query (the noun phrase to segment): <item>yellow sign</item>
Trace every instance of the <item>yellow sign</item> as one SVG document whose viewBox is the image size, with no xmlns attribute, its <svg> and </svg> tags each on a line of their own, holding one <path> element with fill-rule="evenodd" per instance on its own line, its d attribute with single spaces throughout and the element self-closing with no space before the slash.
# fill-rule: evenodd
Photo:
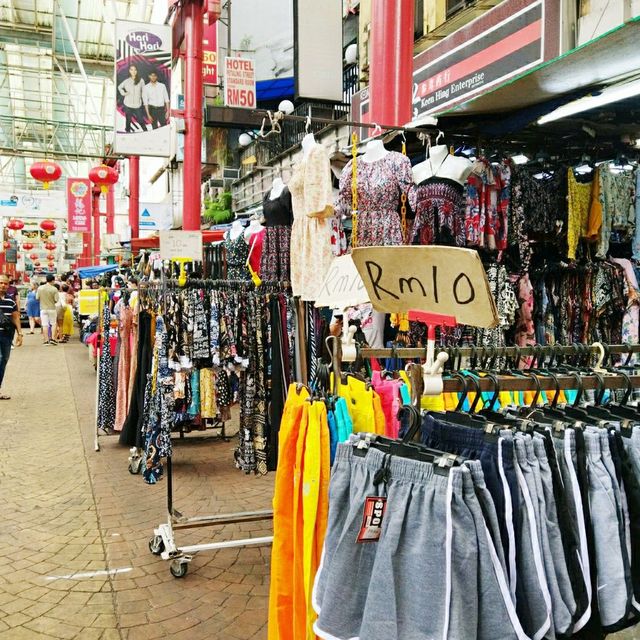
<svg viewBox="0 0 640 640">
<path fill-rule="evenodd" d="M 79 301 L 79 314 L 90 316 L 99 314 L 99 302 L 100 290 L 81 290 L 78 295 Z"/>
<path fill-rule="evenodd" d="M 353 249 L 353 260 L 361 276 L 374 309 L 386 313 L 405 313 L 412 309 L 456 317 L 457 323 L 490 329 L 498 325 L 497 309 L 489 288 L 487 276 L 479 256 L 475 250 L 437 246 L 396 246 L 392 247 L 363 247 Z"/>
</svg>

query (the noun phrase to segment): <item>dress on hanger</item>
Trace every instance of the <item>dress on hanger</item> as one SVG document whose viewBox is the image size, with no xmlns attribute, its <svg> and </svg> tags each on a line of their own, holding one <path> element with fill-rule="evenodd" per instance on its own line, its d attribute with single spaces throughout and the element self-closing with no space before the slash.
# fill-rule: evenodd
<svg viewBox="0 0 640 640">
<path fill-rule="evenodd" d="M 589 216 L 591 207 L 592 181 L 584 182 L 578 182 L 573 169 L 570 167 L 567 173 L 568 187 L 568 219 L 567 238 L 568 244 L 567 257 L 574 260 L 576 256 L 576 250 L 580 239 L 588 236 Z"/>
<path fill-rule="evenodd" d="M 248 256 L 249 248 L 241 232 L 235 239 L 228 236 L 224 239 L 223 244 L 226 250 L 227 270 L 227 280 L 250 280 L 250 274 L 246 264 Z"/>
<path fill-rule="evenodd" d="M 367 162 L 360 158 L 357 159 L 357 183 L 358 205 L 357 230 L 357 246 L 367 246 L 400 245 L 404 243 L 399 212 L 402 192 L 409 195 L 412 182 L 411 164 L 408 157 L 398 152 L 388 152 L 384 157 L 372 162 Z M 339 213 L 347 216 L 351 215 L 352 197 L 352 159 L 344 167 L 340 180 L 339 193 L 336 206 Z"/>
<path fill-rule="evenodd" d="M 270 198 L 270 191 L 266 194 L 263 204 L 263 212 L 265 232 L 262 244 L 262 254 L 259 261 L 260 268 L 259 272 L 263 281 L 272 282 L 290 281 L 291 275 L 290 263 L 291 249 L 291 226 L 293 222 L 292 200 L 290 190 L 286 186 L 275 200 Z"/>
<path fill-rule="evenodd" d="M 293 294 L 306 301 L 315 300 L 333 258 L 331 243 L 331 218 L 333 217 L 331 176 L 328 152 L 322 145 L 316 144 L 309 151 L 306 157 L 294 167 L 293 173 L 288 185 L 292 200 L 293 222 L 291 233 L 291 279 Z"/>
<path fill-rule="evenodd" d="M 114 429 L 120 432 L 127 416 L 128 408 L 131 360 L 131 345 L 130 340 L 133 324 L 133 310 L 127 305 L 121 307 L 119 324 L 120 350 L 119 354 L 117 376 L 116 409 Z"/>
</svg>

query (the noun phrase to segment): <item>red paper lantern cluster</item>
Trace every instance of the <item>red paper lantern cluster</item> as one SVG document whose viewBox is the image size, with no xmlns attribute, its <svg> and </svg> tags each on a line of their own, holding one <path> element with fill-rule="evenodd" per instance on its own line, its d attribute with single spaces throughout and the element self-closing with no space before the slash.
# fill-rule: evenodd
<svg viewBox="0 0 640 640">
<path fill-rule="evenodd" d="M 107 193 L 110 185 L 117 183 L 119 176 L 118 172 L 112 167 L 103 164 L 90 170 L 89 177 L 92 182 L 100 187 L 102 193 Z"/>
<path fill-rule="evenodd" d="M 29 256 L 29 258 L 33 261 L 37 260 L 38 256 L 39 255 L 35 253 L 31 253 Z"/>
<path fill-rule="evenodd" d="M 44 248 L 49 251 L 53 251 L 55 250 L 57 246 L 56 243 L 48 241 L 44 244 Z"/>
<path fill-rule="evenodd" d="M 48 265 L 49 269 L 52 270 L 55 268 L 55 263 L 53 262 L 49 262 Z"/>
<path fill-rule="evenodd" d="M 29 251 L 33 249 L 34 248 L 34 244 L 29 242 L 26 242 L 22 244 L 22 249 L 26 251 Z"/>
<path fill-rule="evenodd" d="M 13 218 L 11 218 L 6 225 L 8 229 L 13 230 L 21 230 L 25 225 L 23 221 L 19 219 Z"/>
<path fill-rule="evenodd" d="M 44 161 L 42 162 L 38 162 L 32 165 L 30 169 L 30 172 L 33 178 L 43 183 L 43 188 L 48 189 L 50 183 L 59 179 L 62 174 L 62 168 L 57 163 L 50 161 Z"/>
<path fill-rule="evenodd" d="M 40 224 L 40 228 L 45 231 L 54 231 L 56 228 L 56 224 L 54 220 L 48 219 L 44 219 Z"/>
<path fill-rule="evenodd" d="M 37 260 L 35 261 L 33 262 L 35 263 L 33 263 L 35 267 L 40 267 L 41 265 L 41 263 Z"/>
<path fill-rule="evenodd" d="M 55 259 L 55 255 L 52 253 L 48 253 L 46 257 L 48 261 L 54 261 Z"/>
</svg>

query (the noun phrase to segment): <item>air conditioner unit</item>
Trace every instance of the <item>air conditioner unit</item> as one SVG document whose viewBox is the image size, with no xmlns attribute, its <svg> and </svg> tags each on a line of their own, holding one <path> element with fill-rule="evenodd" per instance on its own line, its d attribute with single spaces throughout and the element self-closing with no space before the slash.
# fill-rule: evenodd
<svg viewBox="0 0 640 640">
<path fill-rule="evenodd" d="M 239 179 L 240 175 L 240 168 L 224 167 L 223 170 L 223 179 L 228 180 L 235 180 Z"/>
</svg>

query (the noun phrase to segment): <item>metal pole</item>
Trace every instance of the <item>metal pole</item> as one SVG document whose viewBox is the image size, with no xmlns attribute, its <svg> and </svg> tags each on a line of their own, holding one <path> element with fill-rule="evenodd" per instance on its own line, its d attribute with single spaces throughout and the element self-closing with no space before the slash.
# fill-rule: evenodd
<svg viewBox="0 0 640 640">
<path fill-rule="evenodd" d="M 166 467 L 167 465 L 167 506 L 170 522 L 173 516 L 173 494 L 172 471 L 172 456 L 167 456 Z"/>
<path fill-rule="evenodd" d="M 386 121 L 397 125 L 411 121 L 412 107 L 412 88 L 414 29 L 414 0 L 372 0 L 372 7 L 370 57 L 370 118 L 372 122 Z"/>
<path fill-rule="evenodd" d="M 203 56 L 203 11 L 202 0 L 192 0 L 183 8 L 184 16 L 186 52 L 185 59 L 185 125 L 186 129 L 184 145 L 183 180 L 184 187 L 183 202 L 183 230 L 199 230 L 201 211 L 200 193 L 201 183 L 201 155 L 203 80 L 202 74 Z"/>
<path fill-rule="evenodd" d="M 131 238 L 135 239 L 139 237 L 139 156 L 131 156 L 129 159 L 129 224 L 131 228 Z"/>
<path fill-rule="evenodd" d="M 99 208 L 100 194 L 100 189 L 95 186 L 92 192 L 93 230 L 93 250 L 92 255 L 94 263 L 95 264 L 99 263 L 101 250 L 100 233 L 100 212 Z"/>
<path fill-rule="evenodd" d="M 227 5 L 227 49 L 226 56 L 229 57 L 231 56 L 231 16 L 232 4 L 231 0 L 227 0 L 226 7 Z M 225 78 L 225 84 L 226 82 L 226 76 Z"/>
</svg>

